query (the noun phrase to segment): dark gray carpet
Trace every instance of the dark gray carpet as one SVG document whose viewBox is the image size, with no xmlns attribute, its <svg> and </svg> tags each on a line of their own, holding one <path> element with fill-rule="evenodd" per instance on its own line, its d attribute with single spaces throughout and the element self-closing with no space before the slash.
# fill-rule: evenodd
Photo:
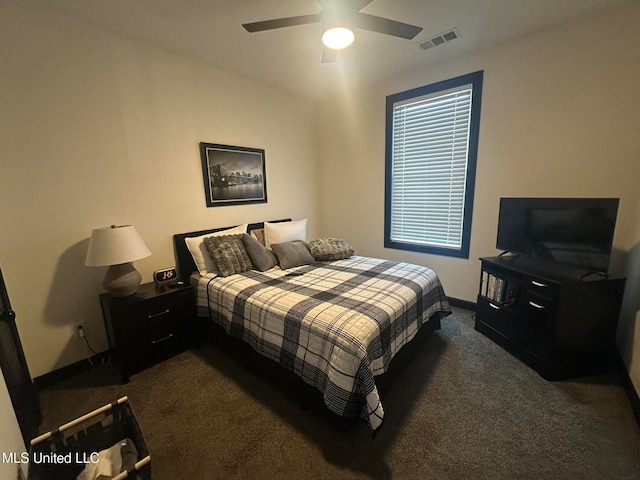
<svg viewBox="0 0 640 480">
<path fill-rule="evenodd" d="M 127 394 L 145 435 L 152 458 L 153 479 L 181 479 L 254 478 L 337 479 L 458 479 L 462 478 L 505 479 L 640 479 L 640 430 L 616 374 L 550 383 L 473 329 L 472 312 L 454 308 L 454 314 L 442 320 L 443 328 L 422 341 L 419 351 L 399 373 L 383 397 L 386 416 L 383 428 L 373 440 L 364 422 L 342 422 L 305 395 L 289 394 L 285 383 L 291 383 L 290 377 L 265 377 L 260 368 L 251 368 L 219 346 L 209 344 L 198 350 L 187 352 L 132 377 L 130 384 L 119 385 L 112 367 L 100 367 L 42 392 L 43 432 Z"/>
</svg>

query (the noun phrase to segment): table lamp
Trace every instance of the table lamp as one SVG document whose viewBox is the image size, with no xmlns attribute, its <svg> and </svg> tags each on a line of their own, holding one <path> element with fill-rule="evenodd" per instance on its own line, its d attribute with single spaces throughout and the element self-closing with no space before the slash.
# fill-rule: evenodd
<svg viewBox="0 0 640 480">
<path fill-rule="evenodd" d="M 135 294 L 142 280 L 140 273 L 135 268 L 131 262 L 150 256 L 150 251 L 136 230 L 132 225 L 124 225 L 120 226 L 112 225 L 111 227 L 99 228 L 92 231 L 85 263 L 86 266 L 109 266 L 103 282 L 104 288 L 112 295 L 118 297 L 125 297 Z"/>
</svg>

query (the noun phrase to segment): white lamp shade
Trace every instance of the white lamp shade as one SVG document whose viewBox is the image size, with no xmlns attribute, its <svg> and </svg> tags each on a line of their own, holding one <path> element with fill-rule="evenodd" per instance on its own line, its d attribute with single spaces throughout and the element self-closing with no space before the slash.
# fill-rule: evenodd
<svg viewBox="0 0 640 480">
<path fill-rule="evenodd" d="M 123 264 L 147 257 L 152 254 L 136 230 L 132 225 L 116 226 L 94 229 L 92 233 L 87 254 L 85 261 L 85 266 L 107 266 Z"/>
</svg>

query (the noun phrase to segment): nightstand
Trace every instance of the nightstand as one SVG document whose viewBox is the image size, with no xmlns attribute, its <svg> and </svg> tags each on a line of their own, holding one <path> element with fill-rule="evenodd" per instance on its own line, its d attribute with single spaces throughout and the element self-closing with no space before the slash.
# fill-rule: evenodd
<svg viewBox="0 0 640 480">
<path fill-rule="evenodd" d="M 106 293 L 99 296 L 110 346 L 115 352 L 116 361 L 121 371 L 123 383 L 127 383 L 131 375 L 180 353 L 194 345 L 194 332 L 196 313 L 193 289 L 190 285 L 177 285 L 157 287 L 154 282 L 140 285 L 137 293 L 128 297 L 114 297 Z"/>
</svg>

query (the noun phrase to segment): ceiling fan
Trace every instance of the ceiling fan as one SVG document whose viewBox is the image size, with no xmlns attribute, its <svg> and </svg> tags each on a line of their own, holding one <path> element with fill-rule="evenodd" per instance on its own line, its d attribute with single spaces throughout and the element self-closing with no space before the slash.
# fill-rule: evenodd
<svg viewBox="0 0 640 480">
<path fill-rule="evenodd" d="M 251 33 L 293 26 L 317 23 L 323 24 L 323 40 L 324 46 L 322 56 L 322 63 L 330 63 L 335 61 L 338 50 L 342 49 L 351 44 L 354 38 L 353 29 L 358 28 L 411 40 L 422 31 L 421 27 L 411 25 L 385 18 L 374 16 L 359 11 L 374 0 L 316 0 L 322 8 L 321 13 L 275 19 L 243 24 L 244 28 Z"/>
</svg>

